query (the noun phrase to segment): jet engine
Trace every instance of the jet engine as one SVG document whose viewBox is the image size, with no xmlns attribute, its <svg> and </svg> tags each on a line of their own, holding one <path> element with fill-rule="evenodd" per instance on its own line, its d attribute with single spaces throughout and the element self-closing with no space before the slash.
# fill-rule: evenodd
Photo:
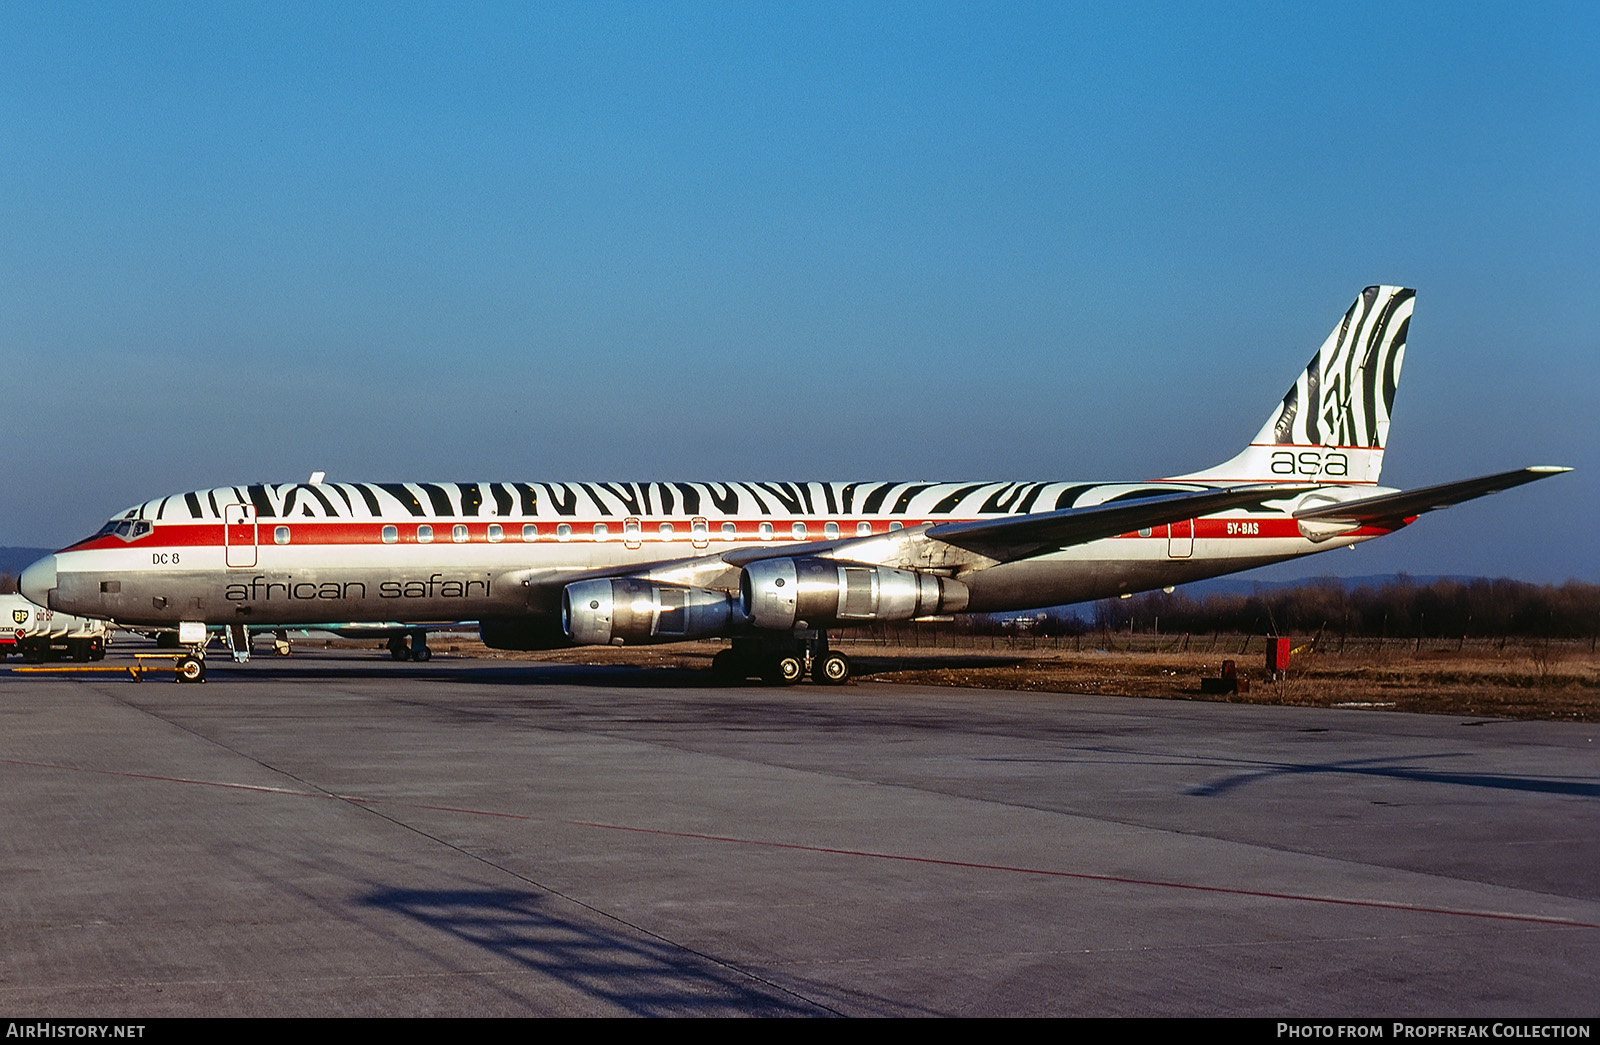
<svg viewBox="0 0 1600 1045">
<path fill-rule="evenodd" d="M 573 642 L 584 645 L 669 642 L 728 633 L 734 603 L 731 594 L 708 589 L 659 584 L 636 578 L 615 578 L 571 583 L 562 591 L 562 628 Z"/>
<path fill-rule="evenodd" d="M 802 626 L 813 627 L 848 621 L 901 620 L 963 610 L 969 602 L 969 590 L 959 581 L 920 572 L 807 557 L 758 560 L 744 568 L 741 578 L 740 602 L 745 615 L 759 628 L 781 630 Z"/>
</svg>

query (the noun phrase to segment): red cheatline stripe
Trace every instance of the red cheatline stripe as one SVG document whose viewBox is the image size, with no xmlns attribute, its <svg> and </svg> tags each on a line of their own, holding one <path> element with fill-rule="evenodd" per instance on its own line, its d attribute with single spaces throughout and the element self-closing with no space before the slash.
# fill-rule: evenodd
<svg viewBox="0 0 1600 1045">
<path fill-rule="evenodd" d="M 291 532 L 287 548 L 354 546 L 414 547 L 424 545 L 417 538 L 417 525 L 431 525 L 434 534 L 427 546 L 444 547 L 454 544 L 510 546 L 526 543 L 540 544 L 635 540 L 655 546 L 678 546 L 695 537 L 685 519 L 648 517 L 637 534 L 626 534 L 617 518 L 563 520 L 573 528 L 565 541 L 556 535 L 556 521 L 540 520 L 536 536 L 522 537 L 523 520 L 505 520 L 501 539 L 489 541 L 486 522 L 459 523 L 449 517 L 395 522 L 292 519 L 263 521 L 254 536 L 247 525 L 234 543 L 242 546 L 275 547 L 274 526 L 288 526 Z M 154 551 L 163 549 L 220 548 L 224 545 L 223 526 L 215 523 L 162 523 L 149 535 L 131 543 L 112 535 L 97 536 L 71 546 L 63 551 L 113 550 Z M 747 543 L 763 539 L 757 525 L 764 520 L 774 527 L 767 539 L 775 543 L 793 540 L 792 525 L 797 522 L 807 523 L 806 540 L 828 539 L 823 529 L 824 522 L 837 522 L 840 528 L 839 538 L 856 538 L 855 526 L 862 521 L 872 521 L 871 537 L 889 533 L 885 519 L 864 520 L 851 516 L 797 518 L 739 519 L 734 535 L 723 534 L 720 520 L 698 538 L 701 543 L 734 540 Z M 1282 516 L 1215 517 L 1194 519 L 1193 536 L 1200 539 L 1298 538 L 1302 536 L 1294 519 Z M 1391 528 L 1368 526 L 1350 532 L 1347 536 L 1376 536 L 1391 532 Z M 468 526 L 465 542 L 454 541 L 451 528 L 458 524 Z M 383 527 L 395 526 L 398 534 L 394 543 L 382 541 Z M 662 521 L 672 521 L 676 530 L 666 537 L 655 528 Z M 591 529 L 599 521 L 611 528 L 606 536 L 598 539 Z M 1167 539 L 1168 526 L 1152 527 L 1154 538 Z M 906 517 L 903 521 L 910 525 L 936 520 Z M 938 523 L 975 521 L 942 516 Z M 1134 530 L 1119 536 L 1137 540 L 1139 535 Z"/>
<path fill-rule="evenodd" d="M 527 520 L 509 518 L 499 523 L 503 528 L 501 539 L 490 542 L 487 522 L 465 523 L 454 517 L 420 517 L 407 520 L 324 521 L 308 518 L 266 519 L 253 534 L 249 524 L 237 529 L 234 544 L 244 547 L 254 545 L 264 548 L 276 546 L 274 532 L 277 525 L 290 528 L 289 548 L 313 546 L 419 546 L 444 547 L 456 544 L 510 546 L 526 543 L 544 544 L 636 540 L 655 546 L 676 546 L 695 540 L 714 543 L 726 540 L 752 542 L 763 539 L 758 526 L 765 521 L 774 528 L 766 538 L 776 543 L 793 540 L 792 525 L 797 522 L 807 523 L 807 540 L 829 539 L 822 528 L 827 521 L 840 524 L 839 538 L 856 537 L 855 527 L 861 520 L 873 525 L 870 536 L 887 534 L 889 520 L 879 517 L 869 520 L 844 515 L 726 520 L 736 522 L 737 529 L 731 537 L 720 529 L 722 519 L 715 520 L 706 533 L 695 535 L 687 517 L 643 517 L 638 534 L 625 534 L 622 518 L 539 519 L 535 536 L 524 539 L 521 528 Z M 163 523 L 146 536 L 130 542 L 111 534 L 85 539 L 61 551 L 123 550 L 146 551 L 175 548 L 221 548 L 225 542 L 221 523 Z M 434 533 L 428 543 L 417 540 L 417 526 L 429 525 Z M 456 542 L 451 531 L 457 524 L 467 526 L 467 540 Z M 396 526 L 396 541 L 382 541 L 383 527 Z M 610 531 L 602 538 L 593 533 L 595 523 L 606 523 Z M 661 522 L 673 522 L 673 534 L 663 536 L 657 528 Z M 573 528 L 566 538 L 559 537 L 555 528 L 563 522 Z M 897 520 L 911 526 L 930 521 L 908 516 Z M 940 522 L 972 521 L 941 517 Z"/>
<path fill-rule="evenodd" d="M 1600 929 L 1600 924 L 1569 919 L 1498 912 L 1442 908 L 1394 902 L 1309 895 L 1018 866 L 705 834 L 484 810 L 375 799 L 274 787 L 67 766 L 1 758 L 0 764 L 73 771 L 136 779 L 197 785 L 288 796 L 337 800 L 363 805 L 387 804 L 425 810 L 534 822 L 554 823 L 576 827 L 831 855 L 1114 884 L 1150 887 L 1311 903 L 1578 928 Z"/>
</svg>

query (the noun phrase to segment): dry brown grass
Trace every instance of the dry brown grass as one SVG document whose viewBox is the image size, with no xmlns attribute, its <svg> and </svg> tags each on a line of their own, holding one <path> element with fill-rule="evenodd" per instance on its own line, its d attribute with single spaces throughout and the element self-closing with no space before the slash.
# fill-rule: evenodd
<svg viewBox="0 0 1600 1045">
<path fill-rule="evenodd" d="M 1302 706 L 1355 707 L 1495 718 L 1600 721 L 1600 660 L 1587 641 L 1515 644 L 1402 642 L 1351 644 L 1341 653 L 1300 650 L 1281 680 L 1268 679 L 1259 636 L 1243 655 L 1239 636 L 1223 642 L 1212 642 L 1210 651 L 1057 649 L 1049 641 L 978 643 L 958 648 L 844 642 L 835 645 L 852 658 L 862 684 L 881 682 Z M 722 643 L 701 642 L 626 648 L 583 648 L 534 653 L 499 653 L 474 642 L 459 642 L 459 651 L 468 655 L 582 664 L 629 664 L 645 667 L 705 669 Z M 1235 659 L 1240 675 L 1251 681 L 1248 694 L 1218 697 L 1200 693 L 1200 677 L 1220 675 L 1223 659 Z"/>
<path fill-rule="evenodd" d="M 1600 659 L 1585 653 L 1539 660 L 1511 653 L 1503 658 L 1425 651 L 1420 654 L 1380 657 L 1300 653 L 1280 679 L 1268 678 L 1263 657 L 1237 661 L 1240 674 L 1250 679 L 1249 693 L 1218 698 L 1200 693 L 1199 678 L 1220 675 L 1222 658 L 1216 655 L 1112 652 L 1100 653 L 1025 653 L 1019 664 L 991 667 L 926 668 L 877 676 L 886 680 L 973 686 L 1322 707 L 1344 706 L 1502 718 L 1600 721 Z"/>
</svg>

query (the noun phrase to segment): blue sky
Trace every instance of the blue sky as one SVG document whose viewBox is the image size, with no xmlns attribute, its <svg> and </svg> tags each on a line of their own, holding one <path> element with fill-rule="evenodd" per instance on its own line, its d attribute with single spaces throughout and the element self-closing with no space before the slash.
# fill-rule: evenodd
<svg viewBox="0 0 1600 1045">
<path fill-rule="evenodd" d="M 341 479 L 1143 478 L 1195 469 L 1228 457 L 1250 437 L 1361 286 L 1398 282 L 1420 290 L 1384 480 L 1411 487 L 1534 463 L 1573 464 L 1580 472 L 1433 516 L 1400 536 L 1267 574 L 1453 573 L 1599 581 L 1600 443 L 1593 432 L 1600 345 L 1600 22 L 1593 5 L 474 5 L 16 5 L 0 13 L 0 409 L 11 448 L 0 465 L 0 545 L 61 545 L 134 501 L 193 488 L 327 473 Z"/>
</svg>

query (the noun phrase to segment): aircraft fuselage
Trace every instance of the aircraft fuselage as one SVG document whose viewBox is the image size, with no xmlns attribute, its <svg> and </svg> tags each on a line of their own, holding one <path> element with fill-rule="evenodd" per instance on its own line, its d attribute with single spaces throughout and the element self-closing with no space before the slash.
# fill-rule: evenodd
<svg viewBox="0 0 1600 1045">
<path fill-rule="evenodd" d="M 59 610 L 140 625 L 168 625 L 183 621 L 256 624 L 514 618 L 558 613 L 561 587 L 577 578 L 638 572 L 681 573 L 683 583 L 736 592 L 740 570 L 719 557 L 746 548 L 780 556 L 785 546 L 816 548 L 872 536 L 892 545 L 936 524 L 1041 513 L 1123 499 L 1203 489 L 1193 483 L 815 483 L 383 484 L 340 483 L 228 488 L 154 500 L 129 510 L 96 535 L 56 553 L 49 602 Z M 1299 500 L 1291 497 L 1277 510 L 1245 510 L 1146 528 L 1012 562 L 966 559 L 897 561 L 899 565 L 960 578 L 970 591 L 968 611 L 1001 611 L 1075 602 L 1177 584 L 1346 545 L 1391 531 L 1370 526 L 1314 542 L 1288 512 Z"/>
</svg>

